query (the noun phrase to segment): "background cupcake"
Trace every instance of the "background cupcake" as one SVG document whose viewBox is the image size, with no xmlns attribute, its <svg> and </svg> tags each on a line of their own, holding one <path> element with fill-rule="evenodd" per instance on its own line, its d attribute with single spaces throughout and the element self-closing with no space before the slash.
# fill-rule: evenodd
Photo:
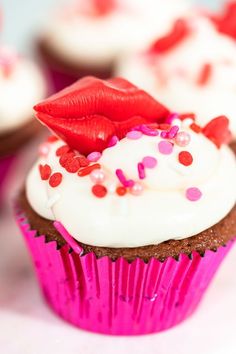
<svg viewBox="0 0 236 354">
<path fill-rule="evenodd" d="M 174 111 L 186 113 L 194 113 L 199 123 L 203 125 L 216 116 L 224 114 L 230 119 L 230 125 L 235 140 L 236 136 L 236 114 L 235 99 L 236 77 L 236 50 L 235 43 L 229 38 L 218 33 L 209 20 L 195 15 L 193 18 L 183 19 L 177 21 L 170 32 L 156 42 L 144 52 L 134 54 L 121 61 L 117 69 L 117 75 L 123 76 L 144 87 L 148 92 L 157 97 Z"/>
<path fill-rule="evenodd" d="M 74 3 L 63 8 L 53 15 L 43 32 L 39 41 L 39 48 L 44 60 L 49 66 L 57 90 L 69 85 L 80 77 L 87 75 L 95 75 L 101 78 L 106 78 L 111 77 L 114 73 L 114 66 L 118 56 L 129 50 L 142 48 L 153 40 L 157 36 L 162 35 L 165 31 L 169 29 L 173 21 L 181 15 L 186 12 L 189 6 L 184 0 L 168 0 L 164 1 L 158 0 L 131 0 L 127 1 L 121 0 L 112 0 L 106 1 L 102 0 L 74 1 Z"/>
<path fill-rule="evenodd" d="M 180 119 L 171 115 L 168 110 L 143 91 L 122 79 L 103 81 L 93 78 L 85 78 L 76 84 L 36 106 L 37 117 L 64 140 L 54 138 L 42 146 L 40 157 L 28 176 L 25 190 L 18 198 L 18 221 L 32 253 L 40 283 L 46 299 L 58 314 L 68 321 L 82 328 L 98 332 L 114 334 L 141 334 L 160 331 L 179 323 L 194 311 L 217 268 L 230 248 L 236 231 L 235 214 L 235 158 L 230 149 L 223 144 L 229 140 L 228 121 L 226 117 L 218 117 L 202 128 L 190 119 Z M 172 124 L 162 124 L 168 119 Z M 101 133 L 99 139 L 96 129 Z"/>
<path fill-rule="evenodd" d="M 32 118 L 33 115 L 32 106 L 34 102 L 45 97 L 46 93 L 46 84 L 41 72 L 35 64 L 29 60 L 21 57 L 13 50 L 6 47 L 0 47 L 0 92 L 1 92 L 0 107 L 0 188 L 2 187 L 8 171 L 13 161 L 16 154 L 22 146 L 24 146 L 28 141 L 34 137 L 41 127 Z M 0 195 L 4 192 L 0 189 Z"/>
</svg>

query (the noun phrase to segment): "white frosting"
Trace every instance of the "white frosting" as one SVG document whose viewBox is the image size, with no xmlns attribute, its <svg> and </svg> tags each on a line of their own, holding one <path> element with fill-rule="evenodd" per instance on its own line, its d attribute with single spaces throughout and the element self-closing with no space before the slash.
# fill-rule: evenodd
<svg viewBox="0 0 236 354">
<path fill-rule="evenodd" d="M 138 140 L 123 139 L 115 146 L 105 150 L 99 162 L 106 175 L 106 180 L 104 184 L 108 190 L 108 194 L 102 199 L 95 197 L 91 191 L 93 184 L 89 176 L 81 177 L 67 172 L 61 167 L 55 154 L 56 149 L 65 143 L 59 141 L 51 145 L 48 157 L 41 157 L 33 167 L 27 179 L 26 187 L 28 200 L 32 207 L 38 214 L 47 219 L 60 221 L 71 235 L 77 240 L 89 245 L 113 247 L 134 247 L 160 243 L 169 239 L 182 239 L 196 234 L 212 226 L 225 217 L 235 204 L 236 190 L 236 168 L 234 155 L 228 147 L 224 146 L 219 149 L 209 140 L 201 134 L 197 134 L 186 128 L 191 135 L 191 142 L 187 147 L 182 148 L 175 144 L 171 155 L 163 155 L 158 151 L 157 144 L 163 138 L 144 136 Z M 137 164 L 145 156 L 153 156 L 159 161 L 154 169 L 146 169 L 146 177 L 142 182 L 144 189 L 142 195 L 136 196 L 129 193 L 120 198 L 114 191 L 119 184 L 115 172 L 117 168 L 121 168 L 128 178 L 138 181 Z M 61 172 L 63 176 L 62 182 L 57 188 L 52 188 L 47 181 L 42 181 L 39 174 L 38 165 L 48 163 L 54 172 Z M 191 152 L 193 159 L 193 164 L 187 167 L 180 164 L 178 160 L 178 153 L 183 150 Z M 194 202 L 188 200 L 185 195 L 186 188 L 197 187 L 202 193 L 202 198 Z"/>
<path fill-rule="evenodd" d="M 225 115 L 230 119 L 232 132 L 236 138 L 236 107 L 235 103 L 236 91 L 236 47 L 234 42 L 228 37 L 218 34 L 212 25 L 208 20 L 200 18 L 195 18 L 188 22 L 192 25 L 192 33 L 182 41 L 175 47 L 151 62 L 149 57 L 140 54 L 132 55 L 121 61 L 117 70 L 117 74 L 130 80 L 145 89 L 173 110 L 179 112 L 194 112 L 201 125 L 205 125 L 209 120 L 219 115 Z M 212 73 L 208 82 L 200 87 L 197 83 L 201 70 L 206 63 L 212 64 Z"/>
<path fill-rule="evenodd" d="M 33 105 L 44 98 L 46 93 L 46 85 L 44 80 L 42 74 L 35 64 L 28 60 L 20 58 L 14 62 L 10 75 L 5 76 L 0 63 L 0 132 L 4 132 L 19 127 L 29 120 L 33 115 Z"/>
<path fill-rule="evenodd" d="M 143 48 L 157 36 L 161 36 L 170 28 L 173 21 L 187 11 L 188 7 L 185 0 L 119 0 L 120 4 L 119 8 L 105 16 L 95 17 L 86 15 L 79 11 L 73 11 L 73 14 L 65 14 L 66 10 L 63 10 L 63 15 L 54 17 L 48 25 L 45 32 L 45 37 L 50 48 L 61 57 L 69 63 L 80 63 L 89 65 L 106 66 L 123 53 L 135 49 L 139 49 Z"/>
</svg>

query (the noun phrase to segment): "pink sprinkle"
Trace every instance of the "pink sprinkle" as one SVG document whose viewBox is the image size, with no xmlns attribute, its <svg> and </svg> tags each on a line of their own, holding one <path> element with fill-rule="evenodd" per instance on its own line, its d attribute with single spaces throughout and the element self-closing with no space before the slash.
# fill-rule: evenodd
<svg viewBox="0 0 236 354">
<path fill-rule="evenodd" d="M 128 180 L 127 182 L 126 180 L 126 187 L 129 188 L 133 187 L 135 184 L 136 183 L 132 180 Z"/>
<path fill-rule="evenodd" d="M 143 158 L 142 162 L 145 168 L 149 168 L 151 169 L 156 167 L 157 163 L 157 159 L 153 157 L 149 156 L 147 156 Z"/>
<path fill-rule="evenodd" d="M 161 137 L 165 139 L 166 138 L 168 138 L 168 131 L 162 131 L 161 133 Z"/>
<path fill-rule="evenodd" d="M 202 197 L 202 193 L 199 189 L 195 187 L 192 187 L 187 189 L 185 195 L 186 193 L 186 198 L 191 201 L 197 201 Z"/>
<path fill-rule="evenodd" d="M 145 172 L 145 168 L 143 164 L 144 163 L 138 163 L 137 168 L 138 166 L 138 171 L 139 177 L 140 179 L 144 179 L 146 177 Z"/>
<path fill-rule="evenodd" d="M 167 124 L 171 124 L 173 121 L 174 120 L 179 118 L 179 117 L 178 113 L 171 113 L 167 118 L 166 122 Z"/>
<path fill-rule="evenodd" d="M 101 158 L 102 154 L 99 152 L 94 152 L 90 153 L 87 157 L 88 161 L 91 162 L 96 162 Z"/>
<path fill-rule="evenodd" d="M 130 191 L 132 195 L 137 196 L 141 195 L 143 191 L 143 187 L 140 183 L 137 182 L 131 187 Z"/>
<path fill-rule="evenodd" d="M 141 132 L 145 135 L 150 136 L 158 136 L 158 131 L 150 128 L 149 127 L 145 125 L 141 125 L 139 128 Z"/>
<path fill-rule="evenodd" d="M 140 131 L 134 130 L 129 132 L 128 132 L 126 136 L 128 139 L 136 140 L 141 138 L 142 136 L 142 132 Z"/>
<path fill-rule="evenodd" d="M 116 171 L 116 175 L 119 180 L 124 187 L 128 188 L 133 186 L 134 185 L 134 181 L 132 180 L 127 180 L 125 176 L 123 171 L 121 169 L 117 169 Z"/>
<path fill-rule="evenodd" d="M 168 155 L 172 153 L 173 149 L 173 144 L 171 142 L 167 141 L 162 141 L 158 143 L 158 148 L 160 153 L 166 155 Z"/>
<path fill-rule="evenodd" d="M 179 127 L 177 126 L 172 126 L 168 134 L 168 138 L 172 139 L 175 138 L 179 130 Z"/>
<path fill-rule="evenodd" d="M 113 136 L 109 142 L 108 145 L 108 147 L 112 147 L 116 145 L 118 143 L 119 139 L 117 136 Z"/>
</svg>

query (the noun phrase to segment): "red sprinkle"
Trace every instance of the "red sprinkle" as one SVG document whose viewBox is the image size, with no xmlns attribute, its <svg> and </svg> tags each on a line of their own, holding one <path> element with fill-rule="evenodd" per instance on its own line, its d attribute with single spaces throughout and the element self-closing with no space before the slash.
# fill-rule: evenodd
<svg viewBox="0 0 236 354">
<path fill-rule="evenodd" d="M 212 65 L 208 63 L 206 63 L 202 68 L 199 76 L 198 79 L 197 83 L 201 86 L 206 85 L 209 80 L 212 73 Z"/>
<path fill-rule="evenodd" d="M 58 136 L 52 135 L 47 138 L 47 142 L 52 143 L 57 141 L 60 139 L 57 137 Z"/>
<path fill-rule="evenodd" d="M 196 133 L 200 133 L 202 130 L 202 128 L 198 125 L 196 123 L 192 123 L 190 126 L 191 129 Z"/>
<path fill-rule="evenodd" d="M 61 156 L 70 151 L 70 147 L 68 145 L 64 145 L 60 147 L 56 150 L 56 156 Z"/>
<path fill-rule="evenodd" d="M 180 120 L 182 121 L 188 118 L 193 119 L 191 120 L 195 120 L 196 119 L 196 115 L 193 113 L 183 113 L 185 114 L 180 114 L 179 117 Z"/>
<path fill-rule="evenodd" d="M 101 167 L 101 165 L 99 164 L 95 164 L 90 166 L 89 166 L 85 168 L 79 170 L 78 172 L 78 176 L 82 177 L 85 176 L 89 175 L 92 171 L 96 169 L 100 169 Z"/>
<path fill-rule="evenodd" d="M 187 151 L 182 151 L 181 153 L 180 151 L 178 158 L 180 163 L 185 166 L 189 166 L 191 165 L 193 161 L 193 157 L 192 157 L 191 153 L 190 153 Z"/>
<path fill-rule="evenodd" d="M 82 167 L 87 167 L 89 164 L 90 163 L 87 158 L 83 156 L 79 156 L 79 160 L 81 168 Z"/>
<path fill-rule="evenodd" d="M 75 156 L 75 153 L 71 151 L 71 152 L 66 153 L 61 156 L 59 160 L 60 165 L 65 168 L 67 161 Z"/>
<path fill-rule="evenodd" d="M 190 33 L 190 29 L 187 22 L 183 19 L 179 19 L 174 23 L 173 27 L 170 32 L 165 36 L 161 38 L 160 38 L 151 46 L 150 53 L 158 54 L 160 53 L 162 54 L 167 52 L 172 49 L 185 39 L 189 34 Z"/>
<path fill-rule="evenodd" d="M 170 124 L 166 124 L 162 123 L 163 124 L 159 124 L 158 129 L 162 130 L 166 131 L 164 130 L 168 130 L 172 127 L 171 126 Z"/>
<path fill-rule="evenodd" d="M 118 186 L 120 187 L 117 187 L 116 192 L 119 196 L 124 196 L 127 192 L 126 188 L 122 186 Z"/>
<path fill-rule="evenodd" d="M 92 187 L 92 192 L 96 197 L 101 198 L 105 197 L 107 193 L 107 191 L 106 187 L 102 185 L 97 184 Z"/>
<path fill-rule="evenodd" d="M 50 176 L 52 171 L 50 166 L 46 164 L 45 165 L 41 165 L 40 163 L 39 168 L 40 175 L 42 180 L 48 180 Z"/>
<path fill-rule="evenodd" d="M 66 171 L 70 173 L 74 173 L 78 172 L 79 168 L 81 167 L 80 162 L 78 157 L 74 157 L 67 159 L 67 160 L 65 164 L 65 167 Z"/>
<path fill-rule="evenodd" d="M 62 180 L 62 174 L 58 172 L 57 173 L 53 173 L 50 178 L 49 181 L 50 186 L 53 188 L 57 187 L 59 184 L 60 186 L 60 184 Z"/>
</svg>

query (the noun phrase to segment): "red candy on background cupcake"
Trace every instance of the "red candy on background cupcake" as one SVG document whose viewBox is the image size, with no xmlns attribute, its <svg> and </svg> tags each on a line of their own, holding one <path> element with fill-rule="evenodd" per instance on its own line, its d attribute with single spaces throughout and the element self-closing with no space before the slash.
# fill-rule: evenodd
<svg viewBox="0 0 236 354">
<path fill-rule="evenodd" d="M 177 20 L 174 24 L 171 31 L 167 32 L 165 36 L 154 41 L 152 45 L 146 48 L 146 50 L 130 54 L 119 63 L 116 74 L 125 77 L 141 87 L 165 104 L 174 111 L 190 114 L 191 113 L 195 114 L 197 122 L 201 125 L 205 125 L 213 118 L 220 115 L 226 115 L 229 119 L 234 141 L 236 138 L 236 111 L 235 100 L 236 78 L 236 49 L 235 42 L 230 38 L 217 32 L 210 20 L 195 13 L 194 15 Z"/>
<path fill-rule="evenodd" d="M 211 18 L 216 27 L 219 32 L 229 36 L 236 40 L 236 2 L 235 0 L 225 1 L 223 8 L 217 13 L 213 15 L 211 15 Z"/>
<path fill-rule="evenodd" d="M 235 157 L 227 144 L 230 138 L 227 117 L 217 117 L 202 128 L 188 117 L 174 114 L 144 91 L 122 78 L 116 78 L 105 81 L 92 77 L 87 77 L 35 106 L 36 117 L 55 134 L 40 147 L 38 160 L 30 171 L 23 189 L 17 199 L 17 220 L 31 252 L 39 282 L 47 302 L 61 317 L 78 327 L 100 333 L 126 335 L 143 334 L 161 331 L 177 324 L 185 319 L 195 310 L 218 267 L 232 246 L 236 232 L 235 186 L 236 170 Z"/>
<path fill-rule="evenodd" d="M 117 58 L 126 52 L 135 49 L 141 49 L 155 38 L 169 29 L 173 21 L 188 10 L 189 6 L 185 0 L 107 0 L 75 0 L 72 4 L 68 4 L 57 12 L 46 22 L 44 30 L 39 39 L 39 50 L 45 62 L 48 66 L 54 81 L 56 90 L 61 89 L 86 75 L 94 75 L 101 78 L 108 78 L 114 75 L 114 69 Z"/>
</svg>

